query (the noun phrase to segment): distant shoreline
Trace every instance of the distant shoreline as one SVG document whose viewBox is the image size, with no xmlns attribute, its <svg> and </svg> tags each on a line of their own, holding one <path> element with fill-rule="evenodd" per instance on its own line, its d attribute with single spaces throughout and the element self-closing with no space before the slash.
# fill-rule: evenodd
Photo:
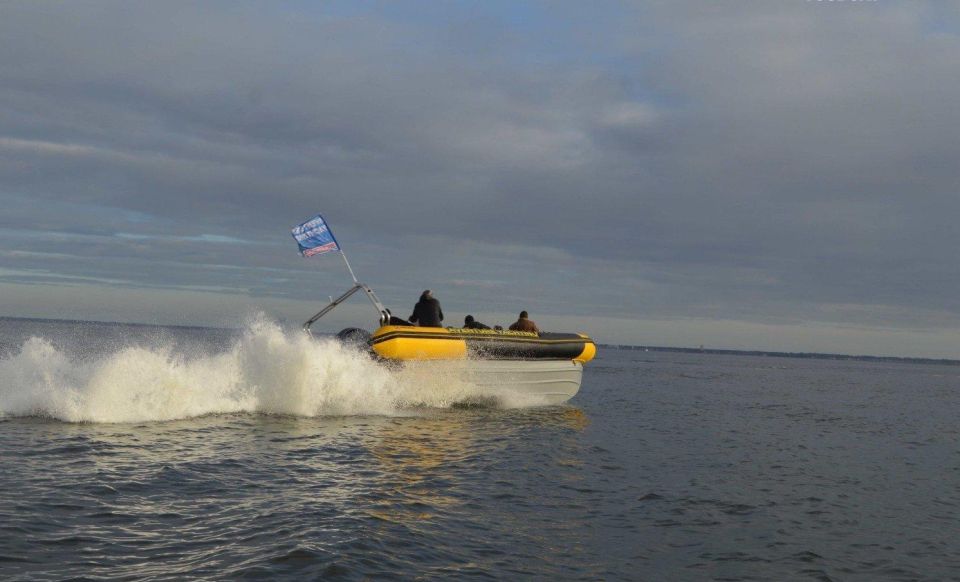
<svg viewBox="0 0 960 582">
<path fill-rule="evenodd" d="M 599 347 L 631 351 L 689 353 L 719 355 L 751 356 L 808 359 L 839 360 L 894 363 L 960 365 L 960 360 L 916 357 L 881 356 L 838 354 L 810 352 L 782 352 L 772 351 L 696 348 L 653 346 L 638 346 L 618 344 L 598 344 Z"/>
<path fill-rule="evenodd" d="M 639 351 L 723 355 L 773 357 L 804 359 L 842 360 L 895 363 L 960 365 L 960 360 L 944 358 L 856 355 L 809 352 L 790 352 L 676 347 L 620 344 L 597 344 L 600 348 L 630 351 Z M 27 322 L 73 324 L 93 324 L 119 327 L 170 328 L 206 330 L 236 330 L 240 328 L 193 325 L 136 323 L 86 320 L 5 316 L 0 316 L 0 320 Z"/>
<path fill-rule="evenodd" d="M 207 330 L 236 330 L 236 328 L 196 325 L 168 324 L 156 324 L 133 322 L 120 322 L 92 320 L 61 319 L 53 318 L 18 317 L 12 316 L 0 316 L 0 321 L 10 321 L 52 323 L 69 324 L 92 324 L 116 327 L 168 328 Z"/>
</svg>

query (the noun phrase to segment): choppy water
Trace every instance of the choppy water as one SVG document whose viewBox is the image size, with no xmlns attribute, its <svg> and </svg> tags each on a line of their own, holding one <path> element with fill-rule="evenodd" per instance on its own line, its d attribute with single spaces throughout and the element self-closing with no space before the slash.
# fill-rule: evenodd
<svg viewBox="0 0 960 582">
<path fill-rule="evenodd" d="M 958 367 L 604 350 L 586 370 L 582 392 L 567 406 L 455 408 L 438 382 L 392 375 L 333 345 L 308 342 L 267 322 L 255 323 L 242 333 L 0 321 L 0 579 L 367 578 L 491 578 L 689 580 L 869 580 L 960 579 L 960 544 L 957 540 L 960 468 Z M 455 386 L 457 395 L 469 394 L 470 386 Z"/>
</svg>

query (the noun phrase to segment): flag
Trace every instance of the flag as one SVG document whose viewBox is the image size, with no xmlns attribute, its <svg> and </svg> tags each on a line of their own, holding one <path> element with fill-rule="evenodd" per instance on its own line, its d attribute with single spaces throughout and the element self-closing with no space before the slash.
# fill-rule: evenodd
<svg viewBox="0 0 960 582">
<path fill-rule="evenodd" d="M 338 243 L 321 215 L 317 216 L 292 229 L 292 235 L 297 242 L 302 256 L 309 257 L 327 252 L 340 250 Z"/>
</svg>

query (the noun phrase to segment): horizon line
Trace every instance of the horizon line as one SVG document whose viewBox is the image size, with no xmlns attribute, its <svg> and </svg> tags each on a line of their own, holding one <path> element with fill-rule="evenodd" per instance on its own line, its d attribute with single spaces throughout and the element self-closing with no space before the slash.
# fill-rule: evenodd
<svg viewBox="0 0 960 582">
<path fill-rule="evenodd" d="M 863 361 L 960 365 L 960 359 L 923 357 L 919 356 L 886 356 L 863 354 L 851 354 L 824 352 L 798 352 L 752 349 L 737 349 L 676 346 L 659 346 L 638 344 L 606 343 L 597 343 L 597 347 L 631 351 L 650 351 L 684 353 L 699 353 L 713 355 L 727 355 L 773 357 L 800 359 L 838 359 Z M 222 330 L 238 330 L 241 328 L 206 325 L 163 324 L 153 323 L 52 318 L 13 316 L 0 315 L 0 320 L 82 324 L 86 323 L 119 326 Z"/>
</svg>

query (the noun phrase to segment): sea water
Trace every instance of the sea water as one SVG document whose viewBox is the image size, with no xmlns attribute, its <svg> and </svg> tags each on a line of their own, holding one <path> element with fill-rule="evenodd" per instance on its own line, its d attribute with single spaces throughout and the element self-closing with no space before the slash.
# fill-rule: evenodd
<svg viewBox="0 0 960 582">
<path fill-rule="evenodd" d="M 478 406 L 459 405 L 473 390 L 455 379 L 396 374 L 330 341 L 309 339 L 261 317 L 239 330 L 168 328 L 0 319 L 0 579 L 311 579 L 429 578 L 703 580 L 939 580 L 960 578 L 960 543 L 956 538 L 960 503 L 959 366 L 604 350 L 585 369 L 582 390 L 568 405 L 545 407 L 507 401 Z"/>
</svg>

